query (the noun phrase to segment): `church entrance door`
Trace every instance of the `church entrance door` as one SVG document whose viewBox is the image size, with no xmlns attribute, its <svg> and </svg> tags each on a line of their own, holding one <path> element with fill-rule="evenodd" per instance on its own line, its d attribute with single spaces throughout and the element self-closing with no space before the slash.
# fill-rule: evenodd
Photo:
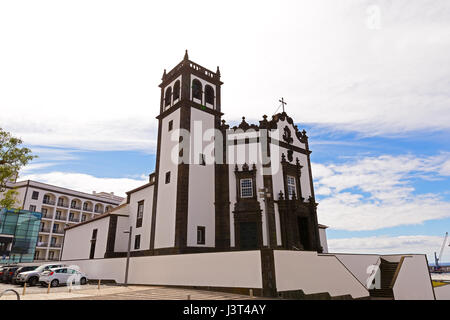
<svg viewBox="0 0 450 320">
<path fill-rule="evenodd" d="M 298 228 L 300 240 L 301 245 L 302 245 L 304 250 L 312 250 L 311 245 L 311 243 L 309 235 L 309 222 L 308 218 L 304 217 L 297 217 Z"/>
<path fill-rule="evenodd" d="M 239 230 L 240 240 L 240 249 L 243 250 L 253 250 L 257 249 L 258 245 L 257 234 L 257 223 L 255 222 L 241 222 L 239 227 L 240 231 Z"/>
</svg>

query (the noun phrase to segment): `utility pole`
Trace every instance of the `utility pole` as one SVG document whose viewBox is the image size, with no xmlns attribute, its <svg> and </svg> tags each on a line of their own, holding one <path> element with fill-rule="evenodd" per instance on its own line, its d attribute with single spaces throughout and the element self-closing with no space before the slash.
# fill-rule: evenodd
<svg viewBox="0 0 450 320">
<path fill-rule="evenodd" d="M 128 245 L 127 256 L 126 265 L 125 276 L 124 285 L 127 286 L 128 286 L 128 278 L 129 266 L 130 254 L 131 246 L 132 230 L 132 226 L 130 226 L 129 231 L 124 231 L 124 233 L 128 233 L 129 234 Z"/>
</svg>

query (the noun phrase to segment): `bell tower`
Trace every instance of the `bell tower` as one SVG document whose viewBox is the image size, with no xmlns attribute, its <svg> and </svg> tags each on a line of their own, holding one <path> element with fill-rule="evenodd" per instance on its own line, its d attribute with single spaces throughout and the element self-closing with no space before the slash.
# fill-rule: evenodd
<svg viewBox="0 0 450 320">
<path fill-rule="evenodd" d="M 161 85 L 160 112 L 157 118 L 159 123 L 155 175 L 155 180 L 150 249 L 159 252 L 177 253 L 194 252 L 201 252 L 203 248 L 215 248 L 215 188 L 210 187 L 217 185 L 214 160 L 208 163 L 212 156 L 204 152 L 214 139 L 210 141 L 202 141 L 206 131 L 210 129 L 219 129 L 221 121 L 221 88 L 220 71 L 218 66 L 216 72 L 211 71 L 190 60 L 186 49 L 183 60 L 167 73 L 164 69 Z M 184 135 L 187 131 L 189 136 Z"/>
</svg>

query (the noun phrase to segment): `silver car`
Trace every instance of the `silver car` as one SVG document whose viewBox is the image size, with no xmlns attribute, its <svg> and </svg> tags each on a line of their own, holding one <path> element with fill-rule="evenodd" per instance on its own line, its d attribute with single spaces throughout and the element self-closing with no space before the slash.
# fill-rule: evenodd
<svg viewBox="0 0 450 320">
<path fill-rule="evenodd" d="M 40 274 L 45 271 L 55 268 L 63 267 L 66 265 L 64 264 L 50 263 L 48 264 L 44 264 L 35 269 L 31 271 L 23 272 L 18 275 L 16 279 L 16 283 L 19 284 L 23 284 L 26 282 L 31 286 L 38 284 Z"/>
<path fill-rule="evenodd" d="M 39 278 L 39 282 L 44 286 L 50 285 L 52 287 L 56 287 L 63 284 L 67 285 L 71 283 L 77 285 L 79 284 L 84 285 L 87 283 L 88 279 L 87 275 L 79 270 L 74 268 L 64 267 L 56 268 L 48 270 L 40 274 Z"/>
</svg>

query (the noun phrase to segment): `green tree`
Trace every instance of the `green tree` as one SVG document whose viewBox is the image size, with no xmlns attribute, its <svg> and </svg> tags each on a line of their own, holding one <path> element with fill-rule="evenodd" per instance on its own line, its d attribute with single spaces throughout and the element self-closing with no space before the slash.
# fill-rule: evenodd
<svg viewBox="0 0 450 320">
<path fill-rule="evenodd" d="M 14 209 L 23 209 L 20 207 L 16 207 L 19 203 L 17 197 L 19 193 L 14 189 L 7 190 L 9 191 L 4 192 L 3 197 L 0 201 L 0 209 L 5 208 L 9 210 Z"/>
<path fill-rule="evenodd" d="M 9 133 L 0 128 L 0 193 L 4 193 L 2 199 L 0 202 L 0 207 L 13 208 L 17 203 L 16 197 L 18 193 L 13 189 L 5 192 L 7 182 L 15 180 L 21 168 L 26 165 L 37 156 L 32 155 L 30 148 L 22 147 L 22 140 L 13 136 Z"/>
</svg>

